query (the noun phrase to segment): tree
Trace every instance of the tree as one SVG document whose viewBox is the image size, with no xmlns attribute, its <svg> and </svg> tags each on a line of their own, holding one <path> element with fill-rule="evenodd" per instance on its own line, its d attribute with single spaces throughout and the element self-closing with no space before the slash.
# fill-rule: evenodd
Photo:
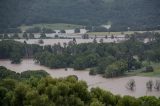
<svg viewBox="0 0 160 106">
<path fill-rule="evenodd" d="M 118 61 L 117 61 L 108 66 L 105 72 L 105 76 L 108 77 L 114 77 L 118 76 L 123 75 L 126 70 L 127 72 L 127 65 L 126 61 L 122 60 Z"/>
<path fill-rule="evenodd" d="M 92 106 L 105 106 L 103 103 L 97 100 L 95 100 L 89 105 Z"/>
<path fill-rule="evenodd" d="M 58 38 L 59 36 L 57 34 L 53 37 Z"/>
<path fill-rule="evenodd" d="M 35 38 L 33 33 L 29 33 L 29 39 L 34 39 Z"/>
<path fill-rule="evenodd" d="M 14 33 L 12 37 L 14 39 L 19 39 L 19 34 L 18 33 Z"/>
<path fill-rule="evenodd" d="M 10 59 L 12 64 L 19 64 L 21 62 L 21 58 L 22 58 L 20 54 L 21 53 L 19 53 L 15 51 L 16 52 L 12 52 L 11 54 L 11 58 Z"/>
<path fill-rule="evenodd" d="M 25 31 L 23 34 L 23 38 L 28 39 L 28 35 Z"/>
<path fill-rule="evenodd" d="M 151 81 L 150 79 L 146 84 L 147 90 L 152 91 L 153 83 L 152 79 Z"/>
<path fill-rule="evenodd" d="M 120 102 L 119 100 L 117 106 L 140 106 L 141 104 L 140 100 L 137 100 L 136 98 L 128 96 L 124 96 L 122 100 L 121 98 Z"/>
<path fill-rule="evenodd" d="M 102 40 L 101 38 L 99 42 L 101 43 L 105 42 L 103 40 L 103 37 Z"/>
<path fill-rule="evenodd" d="M 160 91 L 160 80 L 156 80 L 156 82 L 154 88 L 158 91 Z"/>
<path fill-rule="evenodd" d="M 80 33 L 80 29 L 79 28 L 75 28 L 74 31 L 76 33 Z"/>
<path fill-rule="evenodd" d="M 96 73 L 97 73 L 95 69 L 90 69 L 89 74 L 90 75 L 96 75 Z"/>
<path fill-rule="evenodd" d="M 114 35 L 111 35 L 111 39 L 114 39 Z"/>
<path fill-rule="evenodd" d="M 152 66 L 147 66 L 145 70 L 145 72 L 153 72 L 154 70 Z"/>
<path fill-rule="evenodd" d="M 9 39 L 9 37 L 7 33 L 6 33 L 2 36 L 4 36 L 4 39 Z"/>
<path fill-rule="evenodd" d="M 42 39 L 46 38 L 46 34 L 44 33 L 39 34 L 41 35 L 40 38 Z"/>
<path fill-rule="evenodd" d="M 41 38 L 38 42 L 39 44 L 43 44 L 44 42 Z"/>
<path fill-rule="evenodd" d="M 95 37 L 93 40 L 93 43 L 97 43 L 97 41 Z"/>
<path fill-rule="evenodd" d="M 64 30 L 60 30 L 60 33 L 66 33 L 66 31 Z"/>
<path fill-rule="evenodd" d="M 128 89 L 132 91 L 135 89 L 136 83 L 135 85 L 135 81 L 136 80 L 132 79 L 128 81 L 126 87 Z"/>
<path fill-rule="evenodd" d="M 82 37 L 82 39 L 89 39 L 89 35 L 87 34 L 83 34 Z"/>
<path fill-rule="evenodd" d="M 73 38 L 73 42 L 76 43 L 76 38 Z"/>
</svg>

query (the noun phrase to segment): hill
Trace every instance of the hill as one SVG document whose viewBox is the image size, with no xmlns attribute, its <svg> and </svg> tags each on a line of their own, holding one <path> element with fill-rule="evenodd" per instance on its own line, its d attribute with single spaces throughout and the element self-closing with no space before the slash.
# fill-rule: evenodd
<svg viewBox="0 0 160 106">
<path fill-rule="evenodd" d="M 160 9 L 159 4 L 160 6 L 160 1 L 158 0 L 0 0 L 0 26 L 1 28 L 5 28 L 16 27 L 22 25 L 29 25 L 43 23 L 66 23 L 75 24 L 88 25 L 88 26 L 92 25 L 109 24 L 107 23 L 112 24 L 112 28 L 115 30 L 127 30 L 127 27 L 131 27 L 132 31 L 133 30 L 139 29 L 138 30 L 149 28 L 154 28 L 158 26 L 156 25 L 160 25 Z"/>
</svg>

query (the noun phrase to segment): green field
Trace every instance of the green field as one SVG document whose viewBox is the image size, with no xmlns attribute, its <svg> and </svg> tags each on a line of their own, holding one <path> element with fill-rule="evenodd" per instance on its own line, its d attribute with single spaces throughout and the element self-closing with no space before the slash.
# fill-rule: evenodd
<svg viewBox="0 0 160 106">
<path fill-rule="evenodd" d="M 82 28 L 84 27 L 81 25 L 67 24 L 59 23 L 55 23 L 57 24 L 34 24 L 31 26 L 27 26 L 23 25 L 19 27 L 20 29 L 24 31 L 29 28 L 38 27 L 45 28 L 49 28 L 55 30 L 61 30 L 66 29 L 64 30 L 69 29 Z"/>
<path fill-rule="evenodd" d="M 152 62 L 153 69 L 154 67 L 154 72 L 141 72 L 145 69 L 134 70 L 136 71 L 132 72 L 126 73 L 127 76 L 140 76 L 153 77 L 160 77 L 160 63 L 155 63 L 153 64 Z"/>
<path fill-rule="evenodd" d="M 125 31 L 121 32 L 89 32 L 86 34 L 93 35 L 101 36 L 110 35 L 116 35 L 129 34 L 129 35 L 135 33 L 136 32 L 141 33 L 148 32 L 146 31 Z M 159 32 L 160 34 L 160 31 L 154 31 L 155 32 Z M 153 31 L 149 31 L 152 32 L 153 32 Z"/>
</svg>

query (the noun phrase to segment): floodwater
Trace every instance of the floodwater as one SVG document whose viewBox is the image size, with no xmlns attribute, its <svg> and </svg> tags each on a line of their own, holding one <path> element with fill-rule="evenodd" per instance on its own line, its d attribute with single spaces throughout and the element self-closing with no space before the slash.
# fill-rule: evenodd
<svg viewBox="0 0 160 106">
<path fill-rule="evenodd" d="M 62 45 L 65 43 L 67 43 L 74 40 L 70 39 L 43 39 L 44 43 L 40 45 L 53 45 L 59 43 Z M 38 43 L 39 39 L 28 39 L 30 40 L 22 39 L 13 39 L 16 41 L 22 42 L 22 44 L 25 40 L 28 44 L 40 44 Z M 114 39 L 109 38 L 107 39 L 103 38 L 103 43 L 104 41 L 104 43 L 117 42 L 124 41 L 124 38 Z M 84 43 L 89 43 L 93 42 L 93 39 L 89 38 L 91 39 L 76 39 L 77 44 Z M 99 44 L 101 38 L 96 38 L 96 39 Z"/>
<path fill-rule="evenodd" d="M 146 82 L 150 80 L 152 80 L 154 83 L 156 80 L 160 80 L 160 78 L 144 77 L 136 76 L 130 77 L 116 78 L 112 78 L 108 79 L 104 78 L 99 75 L 94 76 L 90 76 L 88 71 L 76 71 L 70 68 L 68 68 L 68 71 L 65 71 L 65 69 L 50 69 L 43 66 L 41 66 L 37 64 L 36 65 L 32 59 L 24 59 L 21 64 L 15 65 L 17 64 L 10 64 L 12 63 L 8 60 L 0 60 L 0 66 L 4 66 L 11 70 L 15 71 L 19 73 L 28 70 L 40 70 L 40 69 L 44 70 L 49 73 L 52 77 L 57 78 L 61 77 L 65 77 L 69 75 L 74 75 L 78 76 L 79 80 L 83 80 L 86 81 L 89 87 L 90 88 L 95 87 L 99 87 L 105 90 L 107 90 L 113 93 L 114 94 L 127 95 L 138 97 L 148 95 L 153 96 L 160 97 L 160 92 L 154 90 L 151 92 L 147 91 L 146 86 Z M 136 87 L 135 91 L 131 91 L 126 89 L 126 84 L 130 79 L 134 79 L 136 83 Z"/>
</svg>

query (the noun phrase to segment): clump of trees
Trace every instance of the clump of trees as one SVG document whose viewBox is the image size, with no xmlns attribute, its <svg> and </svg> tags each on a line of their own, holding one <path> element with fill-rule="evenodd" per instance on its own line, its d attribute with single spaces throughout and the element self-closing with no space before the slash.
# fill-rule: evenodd
<svg viewBox="0 0 160 106">
<path fill-rule="evenodd" d="M 75 28 L 74 31 L 76 33 L 80 33 L 80 29 L 79 28 Z"/>
<path fill-rule="evenodd" d="M 89 74 L 92 75 L 96 75 L 97 74 L 96 70 L 92 68 L 91 70 L 90 68 Z"/>
<path fill-rule="evenodd" d="M 82 39 L 89 39 L 89 35 L 87 34 L 83 34 L 82 37 Z"/>
<path fill-rule="evenodd" d="M 36 54 L 34 53 L 41 52 L 42 52 L 43 48 L 41 46 L 34 44 L 29 44 L 17 42 L 13 40 L 4 40 L 0 41 L 0 59 L 10 59 L 12 63 L 20 63 L 23 57 L 32 57 Z"/>
<path fill-rule="evenodd" d="M 107 66 L 105 73 L 105 76 L 108 77 L 114 77 L 123 75 L 125 71 L 126 73 L 127 69 L 127 62 L 122 60 L 118 61 L 117 61 Z"/>
<path fill-rule="evenodd" d="M 66 33 L 66 31 L 64 30 L 60 30 L 60 33 Z"/>
<path fill-rule="evenodd" d="M 43 70 L 33 70 L 35 71 L 31 70 L 25 71 L 21 73 L 17 73 L 6 68 L 2 66 L 0 66 L 0 78 L 1 80 L 9 78 L 8 79 L 24 80 L 27 79 L 34 77 L 37 78 L 41 79 L 40 78 L 49 76 L 49 74 Z"/>
<path fill-rule="evenodd" d="M 41 39 L 45 39 L 46 38 L 46 34 L 45 33 L 41 33 L 40 36 Z"/>
<path fill-rule="evenodd" d="M 145 68 L 145 72 L 153 72 L 154 70 L 152 66 L 148 66 Z"/>
</svg>

